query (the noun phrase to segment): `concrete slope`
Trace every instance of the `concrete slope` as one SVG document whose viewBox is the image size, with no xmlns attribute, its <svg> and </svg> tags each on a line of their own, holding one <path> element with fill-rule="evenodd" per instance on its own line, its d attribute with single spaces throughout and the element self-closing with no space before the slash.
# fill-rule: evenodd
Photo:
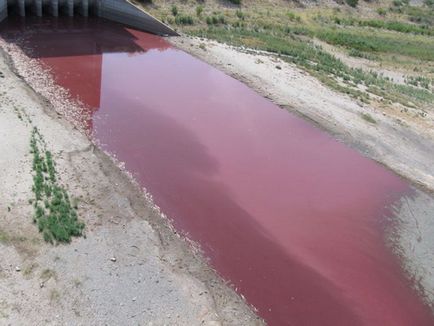
<svg viewBox="0 0 434 326">
<path fill-rule="evenodd" d="M 178 34 L 172 29 L 146 12 L 142 9 L 131 2 L 127 0 L 102 0 L 100 3 L 99 16 L 117 22 L 145 31 L 161 35 L 177 36 Z"/>
<path fill-rule="evenodd" d="M 136 28 L 140 30 L 153 33 L 159 35 L 177 36 L 178 34 L 171 28 L 149 14 L 138 6 L 127 0 L 11 0 L 9 5 L 14 7 L 17 14 L 23 17 L 27 14 L 35 15 L 40 17 L 44 15 L 43 8 L 44 4 L 48 6 L 47 14 L 57 17 L 61 13 L 71 17 L 75 15 L 87 16 L 91 13 L 95 13 L 98 16 Z M 4 20 L 8 15 L 8 0 L 0 0 L 0 22 Z"/>
</svg>

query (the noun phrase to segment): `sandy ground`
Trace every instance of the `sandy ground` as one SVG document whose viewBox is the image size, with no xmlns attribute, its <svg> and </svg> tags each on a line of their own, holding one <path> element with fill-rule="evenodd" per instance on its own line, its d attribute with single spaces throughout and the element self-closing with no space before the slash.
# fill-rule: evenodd
<svg viewBox="0 0 434 326">
<path fill-rule="evenodd" d="M 10 59 L 3 52 L 0 56 L 0 173 L 0 303 L 0 325 L 237 325 L 254 325 L 262 323 L 242 299 L 215 274 L 198 251 L 186 240 L 178 235 L 152 202 L 110 158 L 92 145 L 86 137 L 70 124 L 44 99 L 13 73 Z M 54 246 L 45 243 L 32 221 L 33 209 L 29 201 L 32 197 L 32 157 L 30 153 L 30 137 L 33 126 L 39 128 L 55 158 L 61 182 L 79 202 L 78 214 L 86 224 L 86 237 L 74 239 L 71 244 Z"/>
<path fill-rule="evenodd" d="M 402 113 L 398 106 L 395 110 L 378 106 L 371 106 L 357 102 L 349 97 L 328 89 L 317 80 L 295 66 L 287 63 L 275 56 L 261 51 L 254 51 L 243 48 L 238 48 L 208 40 L 184 36 L 169 39 L 175 46 L 207 62 L 248 85 L 260 94 L 288 111 L 302 116 L 332 134 L 339 140 L 344 142 L 366 156 L 377 161 L 405 178 L 414 184 L 414 195 L 404 198 L 395 206 L 395 215 L 387 241 L 395 252 L 402 258 L 403 266 L 416 287 L 429 305 L 434 306 L 434 150 L 434 106 L 423 119 Z M 374 124 L 361 118 L 363 113 L 368 113 L 378 122 Z"/>
</svg>

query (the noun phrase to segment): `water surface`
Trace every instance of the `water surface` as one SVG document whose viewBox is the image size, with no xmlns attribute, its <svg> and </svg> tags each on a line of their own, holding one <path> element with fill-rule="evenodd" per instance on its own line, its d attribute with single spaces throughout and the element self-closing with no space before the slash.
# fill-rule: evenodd
<svg viewBox="0 0 434 326">
<path fill-rule="evenodd" d="M 29 56 L 38 58 L 53 71 L 56 81 L 87 105 L 93 117 L 88 127 L 104 149 L 114 153 L 137 179 L 153 196 L 157 205 L 174 220 L 175 226 L 199 243 L 217 271 L 254 305 L 270 325 L 434 325 L 430 311 L 412 289 L 395 258 L 385 244 L 384 233 L 388 218 L 393 217 L 389 206 L 412 191 L 408 184 L 376 163 L 362 156 L 309 123 L 281 109 L 232 78 L 172 46 L 162 38 L 101 21 L 42 20 L 22 26 L 19 35 L 26 35 L 23 48 Z M 10 22 L 3 27 L 3 35 L 14 41 L 16 27 Z"/>
</svg>

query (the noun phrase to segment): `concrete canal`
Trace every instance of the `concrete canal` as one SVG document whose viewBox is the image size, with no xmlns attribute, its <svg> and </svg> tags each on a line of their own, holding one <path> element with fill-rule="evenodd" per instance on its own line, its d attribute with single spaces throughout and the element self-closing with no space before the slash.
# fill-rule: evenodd
<svg viewBox="0 0 434 326">
<path fill-rule="evenodd" d="M 359 154 L 309 123 L 281 109 L 258 95 L 243 84 L 172 46 L 163 38 L 93 19 L 83 21 L 45 18 L 19 25 L 9 22 L 4 23 L 2 35 L 11 42 L 17 42 L 28 56 L 38 59 L 51 70 L 57 83 L 69 90 L 72 97 L 84 102 L 91 117 L 87 124 L 91 135 L 103 148 L 125 163 L 126 168 L 152 195 L 156 204 L 173 220 L 175 227 L 200 244 L 213 267 L 236 288 L 270 325 L 432 325 L 434 321 L 429 308 L 425 306 L 405 276 L 398 260 L 386 245 L 385 232 L 393 216 L 392 206 L 403 196 L 411 196 L 413 190 L 407 183 L 381 166 Z"/>
</svg>

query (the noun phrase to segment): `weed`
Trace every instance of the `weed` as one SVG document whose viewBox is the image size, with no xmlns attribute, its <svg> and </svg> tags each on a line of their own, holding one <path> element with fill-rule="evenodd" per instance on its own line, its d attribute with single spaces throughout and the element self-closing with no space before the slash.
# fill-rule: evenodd
<svg viewBox="0 0 434 326">
<path fill-rule="evenodd" d="M 407 15 L 409 21 L 416 23 L 430 26 L 434 26 L 434 9 L 432 8 L 422 8 L 418 7 L 408 6 L 403 11 L 402 9 L 403 13 Z"/>
<path fill-rule="evenodd" d="M 33 263 L 29 265 L 24 268 L 23 273 L 24 276 L 28 277 L 32 275 L 34 270 L 38 265 L 37 263 Z"/>
<path fill-rule="evenodd" d="M 417 86 L 415 87 L 420 87 L 424 88 L 428 90 L 430 89 L 430 85 L 434 85 L 434 79 L 432 79 L 425 77 L 419 76 L 415 77 L 411 76 L 407 76 L 405 79 L 405 82 L 410 85 Z"/>
<path fill-rule="evenodd" d="M 358 3 L 358 0 L 345 0 L 348 5 L 352 7 L 357 7 Z"/>
<path fill-rule="evenodd" d="M 175 23 L 178 25 L 193 25 L 194 23 L 194 21 L 192 17 L 187 15 L 178 14 L 175 18 Z"/>
<path fill-rule="evenodd" d="M 80 279 L 76 278 L 73 280 L 74 286 L 78 288 L 82 286 L 82 281 Z"/>
<path fill-rule="evenodd" d="M 0 229 L 0 243 L 9 243 L 10 240 L 10 236 L 5 232 Z"/>
<path fill-rule="evenodd" d="M 59 291 L 55 289 L 52 289 L 50 292 L 50 300 L 51 302 L 55 302 L 59 301 L 60 297 L 61 296 Z"/>
<path fill-rule="evenodd" d="M 301 17 L 292 12 L 288 12 L 287 15 L 289 19 L 289 20 L 299 22 L 301 21 Z"/>
<path fill-rule="evenodd" d="M 379 8 L 378 7 L 377 12 L 380 16 L 384 16 L 382 17 L 386 16 L 387 12 L 388 11 L 384 8 Z"/>
<path fill-rule="evenodd" d="M 378 122 L 368 113 L 361 113 L 361 117 L 366 121 L 373 124 L 375 124 Z"/>
<path fill-rule="evenodd" d="M 206 23 L 209 25 L 214 25 L 225 24 L 226 22 L 226 20 L 224 16 L 220 14 L 221 15 L 216 15 L 208 16 L 206 19 Z"/>
<path fill-rule="evenodd" d="M 171 9 L 172 15 L 176 17 L 178 14 L 178 9 L 176 5 L 172 5 Z"/>
<path fill-rule="evenodd" d="M 344 18 L 334 16 L 333 20 L 335 24 L 349 26 L 355 26 L 370 27 L 374 28 L 383 29 L 405 33 L 409 33 L 425 35 L 434 35 L 434 30 L 425 25 L 420 26 L 418 25 L 406 23 L 398 21 L 390 21 L 374 19 L 365 20 L 361 20 L 353 18 Z"/>
<path fill-rule="evenodd" d="M 370 54 L 363 52 L 353 48 L 348 51 L 348 55 L 354 57 L 362 58 L 370 60 L 373 60 L 374 58 L 374 56 Z"/>
<path fill-rule="evenodd" d="M 355 49 L 360 51 L 390 53 L 397 53 L 422 60 L 430 61 L 434 61 L 434 43 L 428 41 L 424 42 L 413 37 L 403 35 L 398 37 L 394 35 L 383 34 L 361 33 L 360 31 L 327 29 L 322 29 L 315 32 L 317 37 L 330 44 L 338 45 Z"/>
<path fill-rule="evenodd" d="M 241 10 L 237 10 L 236 13 L 237 18 L 241 19 L 239 20 L 243 20 L 245 19 L 245 15 L 244 14 Z"/>
<path fill-rule="evenodd" d="M 43 270 L 40 275 L 40 279 L 44 281 L 42 282 L 47 282 L 49 280 L 53 278 L 53 279 L 57 279 L 57 274 L 54 270 L 47 268 Z"/>
<path fill-rule="evenodd" d="M 57 183 L 55 164 L 51 152 L 45 149 L 46 144 L 37 128 L 33 128 L 30 142 L 31 150 L 33 157 L 33 170 L 34 172 L 32 189 L 35 195 L 34 208 L 34 216 L 33 220 L 37 225 L 39 230 L 43 235 L 44 240 L 51 243 L 55 242 L 70 242 L 72 236 L 81 236 L 85 225 L 78 220 L 76 210 L 71 204 L 69 196 L 64 188 Z"/>
<path fill-rule="evenodd" d="M 198 5 L 196 8 L 196 13 L 197 17 L 201 17 L 204 7 L 203 9 L 203 5 Z"/>
</svg>

